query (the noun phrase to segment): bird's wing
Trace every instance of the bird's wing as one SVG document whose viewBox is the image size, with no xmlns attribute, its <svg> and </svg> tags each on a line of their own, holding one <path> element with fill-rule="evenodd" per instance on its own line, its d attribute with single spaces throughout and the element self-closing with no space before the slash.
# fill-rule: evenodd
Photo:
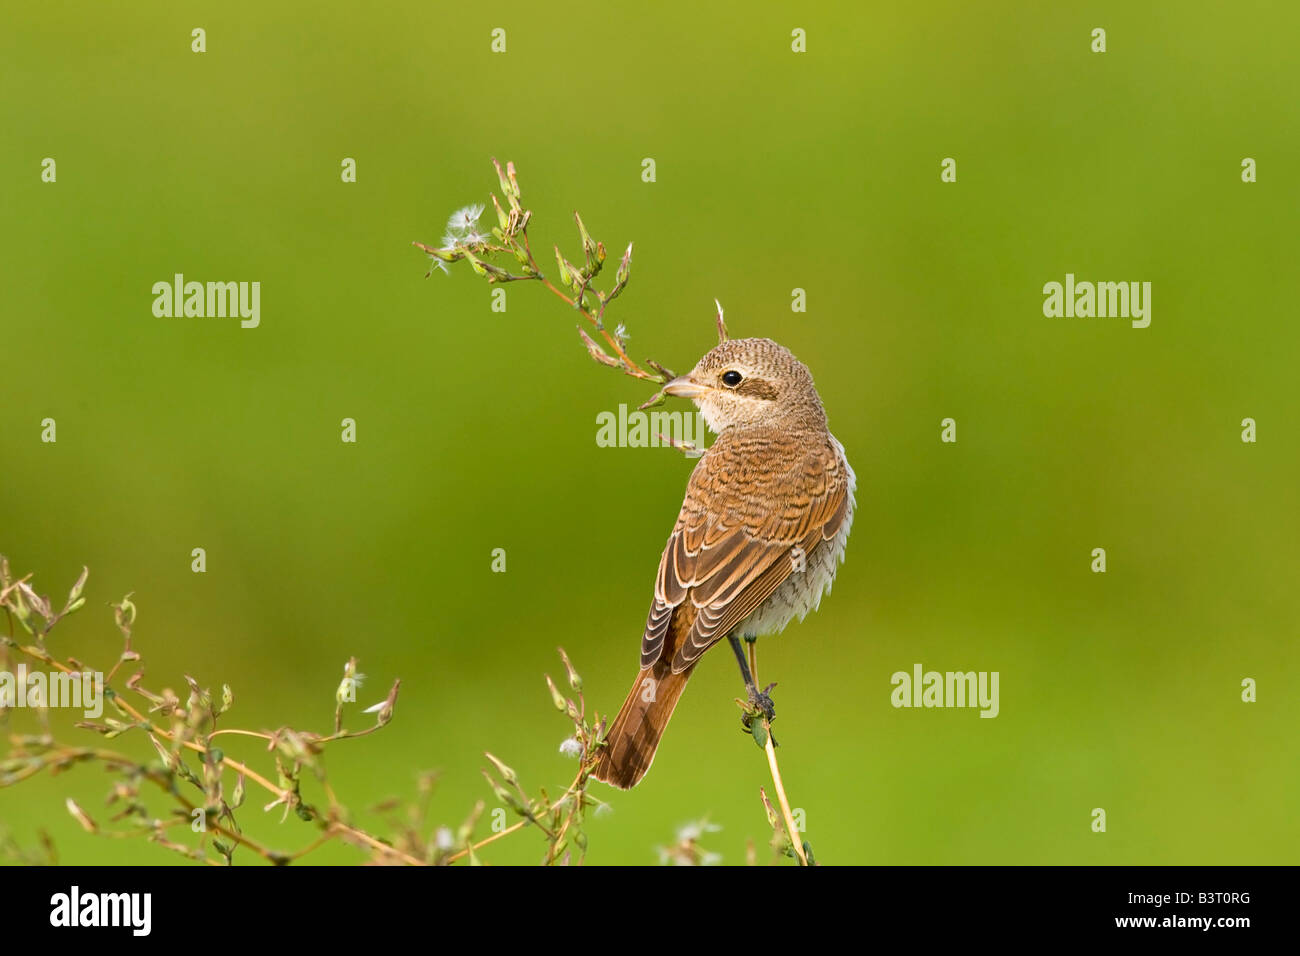
<svg viewBox="0 0 1300 956">
<path fill-rule="evenodd" d="M 782 434 L 732 440 L 724 433 L 699 463 L 691 477 L 678 521 L 663 553 L 642 643 L 641 667 L 650 667 L 665 653 L 672 654 L 672 671 L 679 673 L 692 665 L 707 648 L 727 635 L 777 590 L 795 568 L 792 551 L 801 547 L 806 560 L 821 543 L 836 536 L 850 507 L 847 469 L 831 440 L 812 447 Z M 688 601 L 693 612 L 691 627 L 667 649 L 674 613 Z"/>
</svg>

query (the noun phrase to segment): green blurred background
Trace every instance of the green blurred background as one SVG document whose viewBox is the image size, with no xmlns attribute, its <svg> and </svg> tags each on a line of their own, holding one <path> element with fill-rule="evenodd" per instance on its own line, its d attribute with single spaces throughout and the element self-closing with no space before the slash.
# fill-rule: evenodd
<svg viewBox="0 0 1300 956">
<path fill-rule="evenodd" d="M 487 790 L 478 772 L 488 748 L 513 765 L 529 787 L 563 788 L 574 766 L 556 751 L 567 730 L 541 682 L 562 643 L 583 673 L 592 705 L 613 711 L 632 681 L 654 573 L 691 465 L 671 450 L 597 448 L 595 415 L 651 391 L 587 359 L 566 310 L 539 286 L 510 285 L 505 315 L 490 312 L 488 286 L 463 268 L 429 278 L 411 239 L 439 242 L 447 214 L 495 189 L 490 155 L 517 162 L 537 245 L 577 252 L 574 207 L 612 251 L 636 240 L 632 285 L 611 313 L 630 327 L 632 352 L 684 371 L 713 343 L 712 298 L 722 299 L 733 334 L 776 337 L 809 365 L 860 482 L 848 560 L 821 611 L 760 647 L 761 678 L 776 681 L 783 772 L 825 863 L 1283 863 L 1297 859 L 1300 508 L 1295 300 L 1297 172 L 1295 8 L 1273 3 L 800 5 L 783 11 L 674 3 L 596 11 L 544 4 L 51 4 L 6 10 L 0 37 L 4 293 L 0 419 L 0 551 L 56 596 L 89 564 L 88 607 L 56 630 L 56 653 L 107 663 L 119 645 L 106 603 L 132 590 L 151 684 L 234 686 L 233 726 L 328 728 L 343 661 L 361 657 L 363 706 L 403 679 L 397 717 L 381 734 L 330 751 L 332 782 L 353 809 L 412 792 L 419 769 L 442 769 L 433 817 L 454 826 Z M 626 795 L 597 786 L 616 811 L 589 824 L 590 863 L 652 863 L 679 824 L 706 816 L 724 828 L 704 841 L 732 864 L 770 833 L 758 799 L 766 764 L 737 726 L 735 663 L 723 648 L 698 669 L 647 781 Z M 0 821 L 25 845 L 47 828 L 66 862 L 179 862 L 160 847 L 86 836 L 62 808 L 68 795 L 102 818 L 106 776 L 89 767 L 0 792 Z M 891 708 L 889 676 L 914 665 L 1001 672 L 1001 715 Z M 262 323 L 153 317 L 151 285 L 178 271 L 193 279 L 261 281 Z M 1069 272 L 1081 279 L 1152 281 L 1153 323 L 1043 317 L 1041 287 Z M 283 848 L 306 844 L 309 826 L 245 808 L 243 826 Z M 544 844 L 527 832 L 483 851 L 489 862 L 534 863 Z M 359 852 L 332 846 L 314 859 L 353 863 Z M 1092 548 L 1107 548 L 1109 573 L 1089 573 Z M 939 421 L 956 418 L 959 443 L 941 444 Z M 42 418 L 58 420 L 58 444 L 40 443 Z M 939 182 L 942 158 L 957 158 L 958 183 Z M 490 53 L 491 28 L 507 29 L 508 53 Z M 1259 702 L 1240 702 L 1241 678 L 1258 680 Z M 339 441 L 341 418 L 357 419 L 358 443 Z M 1107 29 L 1108 53 L 1089 52 L 1092 28 Z M 1090 832 L 1091 808 L 1107 809 L 1108 833 Z M 190 572 L 192 548 L 207 548 L 208 573 Z M 1245 156 L 1259 161 L 1259 183 L 1240 182 Z M 357 159 L 358 182 L 340 182 L 341 158 Z M 1258 420 L 1258 444 L 1239 440 L 1245 416 Z M 57 184 L 39 182 L 45 156 L 57 159 Z M 790 52 L 792 28 L 807 30 L 808 53 Z M 208 52 L 190 52 L 190 29 L 202 26 Z M 808 312 L 790 311 L 793 288 L 807 289 Z M 642 158 L 657 160 L 657 183 L 641 182 Z M 496 547 L 508 551 L 507 573 L 489 571 Z M 261 760 L 255 742 L 227 753 Z"/>
</svg>

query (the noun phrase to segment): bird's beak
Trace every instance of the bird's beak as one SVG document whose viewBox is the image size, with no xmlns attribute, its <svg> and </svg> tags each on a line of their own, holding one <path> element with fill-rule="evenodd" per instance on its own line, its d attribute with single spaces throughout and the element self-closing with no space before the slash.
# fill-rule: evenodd
<svg viewBox="0 0 1300 956">
<path fill-rule="evenodd" d="M 695 399 L 701 397 L 707 392 L 708 388 L 695 382 L 688 376 L 680 376 L 666 383 L 662 390 L 663 394 L 690 399 Z"/>
</svg>

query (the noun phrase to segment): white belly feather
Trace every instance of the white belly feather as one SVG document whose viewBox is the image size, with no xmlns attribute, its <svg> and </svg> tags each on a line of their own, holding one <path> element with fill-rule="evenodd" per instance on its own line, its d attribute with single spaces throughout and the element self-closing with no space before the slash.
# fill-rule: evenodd
<svg viewBox="0 0 1300 956">
<path fill-rule="evenodd" d="M 824 594 L 830 593 L 837 568 L 843 560 L 852 523 L 855 504 L 856 476 L 848 463 L 841 444 L 832 436 L 847 474 L 848 484 L 848 505 L 842 525 L 833 539 L 824 542 L 806 558 L 804 572 L 794 571 L 765 602 L 753 611 L 739 626 L 738 633 L 744 637 L 754 637 L 779 633 L 795 616 L 801 620 L 810 612 L 817 609 Z"/>
</svg>

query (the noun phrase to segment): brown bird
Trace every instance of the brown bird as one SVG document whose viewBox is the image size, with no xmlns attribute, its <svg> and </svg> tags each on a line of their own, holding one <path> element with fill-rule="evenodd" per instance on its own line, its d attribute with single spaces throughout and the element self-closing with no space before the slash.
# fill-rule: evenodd
<svg viewBox="0 0 1300 956">
<path fill-rule="evenodd" d="M 628 697 L 608 731 L 593 771 L 596 778 L 624 790 L 634 786 L 647 773 L 670 717 L 701 654 L 725 637 L 732 644 L 751 702 L 771 718 L 775 714 L 770 698 L 755 686 L 739 639 L 777 633 L 797 615 L 801 620 L 829 590 L 846 547 L 854 505 L 855 477 L 841 445 L 828 430 L 825 413 L 808 369 L 785 348 L 766 338 L 726 340 L 706 354 L 691 372 L 666 384 L 664 393 L 694 400 L 716 439 L 692 472 L 678 520 L 663 552 L 641 647 L 640 671 Z"/>
</svg>

